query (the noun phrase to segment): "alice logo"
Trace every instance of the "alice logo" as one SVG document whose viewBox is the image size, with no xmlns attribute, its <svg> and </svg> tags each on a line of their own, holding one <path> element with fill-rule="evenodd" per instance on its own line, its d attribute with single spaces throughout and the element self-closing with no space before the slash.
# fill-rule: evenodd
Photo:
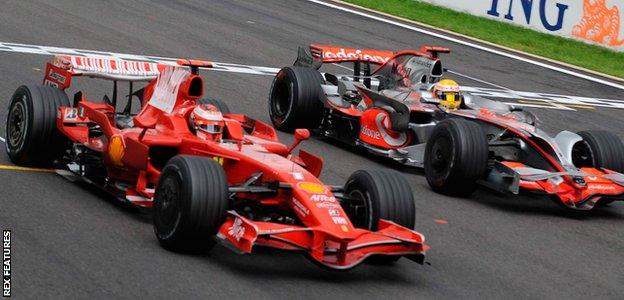
<svg viewBox="0 0 624 300">
<path fill-rule="evenodd" d="M 539 0 L 539 9 L 540 20 L 544 28 L 550 31 L 559 31 L 563 26 L 565 12 L 570 6 L 560 3 L 555 3 L 555 6 L 558 11 L 556 23 L 553 23 L 547 19 L 547 2 L 551 2 L 553 1 Z M 526 24 L 531 24 L 532 11 L 534 2 L 537 2 L 538 0 L 518 0 L 520 1 L 509 0 L 509 4 L 506 15 L 504 15 L 504 18 L 513 22 L 514 18 L 512 11 L 514 2 L 519 2 L 522 7 L 526 21 Z M 499 17 L 500 15 L 498 9 L 499 0 L 492 0 L 492 4 L 490 10 L 486 13 L 492 16 Z"/>
<path fill-rule="evenodd" d="M 619 40 L 620 26 L 620 18 L 618 6 L 613 6 L 610 10 L 607 6 L 606 0 L 583 0 L 583 16 L 579 24 L 573 27 L 572 34 L 577 37 L 605 45 L 612 46 L 619 46 L 624 45 L 624 40 Z"/>
</svg>

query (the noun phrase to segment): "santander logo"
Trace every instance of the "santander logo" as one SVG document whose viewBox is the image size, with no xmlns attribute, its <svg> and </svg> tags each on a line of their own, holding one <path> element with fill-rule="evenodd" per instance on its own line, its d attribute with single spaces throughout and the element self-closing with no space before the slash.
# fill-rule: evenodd
<svg viewBox="0 0 624 300">
<path fill-rule="evenodd" d="M 376 53 L 368 53 L 368 51 L 363 51 L 359 49 L 350 49 L 340 48 L 335 50 L 334 49 L 323 52 L 323 57 L 327 59 L 348 59 L 368 61 L 374 62 L 382 64 L 386 62 L 392 58 L 390 57 L 385 57 L 380 55 L 376 55 Z"/>
</svg>

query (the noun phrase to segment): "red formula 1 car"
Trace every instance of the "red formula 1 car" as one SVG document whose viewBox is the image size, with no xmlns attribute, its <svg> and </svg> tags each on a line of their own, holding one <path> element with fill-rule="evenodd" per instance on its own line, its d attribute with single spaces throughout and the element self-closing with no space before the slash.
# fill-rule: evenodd
<svg viewBox="0 0 624 300">
<path fill-rule="evenodd" d="M 407 182 L 399 173 L 386 171 L 356 171 L 343 187 L 328 186 L 318 179 L 323 163 L 322 159 L 302 150 L 296 155 L 292 150 L 310 135 L 306 129 L 297 130 L 294 143 L 289 147 L 279 143 L 275 130 L 269 125 L 229 111 L 225 103 L 215 100 L 202 100 L 204 83 L 197 69 L 211 67 L 207 61 L 180 60 L 174 65 L 84 57 L 61 56 L 46 66 L 44 85 L 20 86 L 13 95 L 7 121 L 7 153 L 15 164 L 31 166 L 56 166 L 63 175 L 92 183 L 137 206 L 152 207 L 155 233 L 162 246 L 170 250 L 209 249 L 215 238 L 241 253 L 250 253 L 255 245 L 303 251 L 315 262 L 333 269 L 349 269 L 369 257 L 385 261 L 393 261 L 403 256 L 422 264 L 427 247 L 422 235 L 414 231 L 415 211 L 412 193 Z M 73 80 L 80 76 L 109 79 L 114 82 L 112 99 L 106 95 L 101 103 L 88 100 L 81 91 L 76 92 L 71 103 L 65 91 Z M 117 82 L 129 82 L 128 102 L 120 113 L 117 109 Z M 141 101 L 140 113 L 132 114 L 133 97 Z M 133 84 L 136 80 L 149 82 L 141 89 L 133 92 Z"/>
<path fill-rule="evenodd" d="M 562 132 L 553 137 L 536 127 L 538 120 L 533 114 L 520 108 L 461 92 L 459 86 L 452 80 L 441 80 L 444 72 L 439 53 L 450 53 L 449 49 L 438 47 L 424 47 L 417 51 L 411 50 L 398 52 L 347 48 L 324 45 L 312 45 L 308 48 L 301 48 L 294 66 L 281 69 L 273 80 L 269 102 L 270 117 L 277 129 L 289 131 L 295 128 L 307 128 L 322 136 L 328 137 L 366 149 L 376 155 L 388 157 L 408 166 L 423 167 L 429 184 L 435 190 L 445 194 L 467 196 L 480 184 L 502 192 L 518 193 L 522 190 L 550 195 L 569 208 L 589 210 L 599 203 L 604 205 L 624 196 L 624 144 L 615 134 L 604 131 Z M 323 65 L 349 63 L 353 68 L 353 74 L 339 75 L 319 72 Z"/>
</svg>

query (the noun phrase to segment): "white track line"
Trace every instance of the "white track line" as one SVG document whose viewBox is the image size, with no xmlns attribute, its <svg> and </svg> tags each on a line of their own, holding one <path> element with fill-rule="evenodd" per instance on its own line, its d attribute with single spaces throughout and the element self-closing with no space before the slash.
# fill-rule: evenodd
<svg viewBox="0 0 624 300">
<path fill-rule="evenodd" d="M 453 74 L 478 82 L 485 84 L 504 90 L 511 91 L 511 89 L 503 86 L 499 85 L 483 80 L 467 75 L 455 71 L 449 70 L 446 72 Z"/>
<path fill-rule="evenodd" d="M 42 55 L 74 55 L 126 60 L 145 61 L 166 64 L 175 64 L 177 58 L 171 58 L 155 56 L 130 54 L 110 52 L 90 50 L 58 47 L 27 44 L 10 43 L 9 42 L 0 42 L 0 52 L 24 53 Z M 209 69 L 213 71 L 228 72 L 255 75 L 266 75 L 273 76 L 280 70 L 275 68 L 227 63 L 212 62 L 214 67 Z"/>
<path fill-rule="evenodd" d="M 455 72 L 452 73 L 468 78 L 493 86 L 494 88 L 472 87 L 465 86 L 466 91 L 490 98 L 503 99 L 523 99 L 550 102 L 562 105 L 552 105 L 546 108 L 564 109 L 571 109 L 563 105 L 581 105 L 624 109 L 624 100 L 602 99 L 532 92 L 514 91 L 502 86 Z M 28 53 L 42 55 L 84 55 L 110 58 L 135 60 L 156 62 L 170 64 L 177 60 L 172 58 L 120 53 L 87 50 L 57 47 L 0 42 L 0 52 Z M 215 71 L 254 75 L 273 76 L 280 70 L 277 68 L 218 62 L 213 62 L 214 68 L 210 69 Z M 346 69 L 351 70 L 349 67 L 339 66 Z"/>
<path fill-rule="evenodd" d="M 587 75 L 560 67 L 555 66 L 499 50 L 491 48 L 467 41 L 431 31 L 381 17 L 353 9 L 330 3 L 318 0 L 305 0 L 307 1 L 342 11 L 350 13 L 371 19 L 403 28 L 449 41 L 459 44 L 477 49 L 494 54 L 517 60 L 576 77 L 609 86 L 619 89 L 624 90 L 624 85 L 619 84 Z"/>
<path fill-rule="evenodd" d="M 4 142 L 3 143 L 6 141 L 5 138 L 1 137 L 0 138 L 0 142 Z"/>
</svg>

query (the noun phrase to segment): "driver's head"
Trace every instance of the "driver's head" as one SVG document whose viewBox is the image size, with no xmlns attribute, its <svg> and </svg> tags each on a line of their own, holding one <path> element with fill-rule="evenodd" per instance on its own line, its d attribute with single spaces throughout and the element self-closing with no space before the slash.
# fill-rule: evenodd
<svg viewBox="0 0 624 300">
<path fill-rule="evenodd" d="M 194 108 L 189 117 L 191 126 L 193 127 L 197 136 L 203 139 L 216 141 L 220 141 L 222 137 L 223 128 L 225 124 L 222 113 L 213 105 L 209 104 L 199 104 Z"/>
<path fill-rule="evenodd" d="M 434 87 L 432 93 L 435 98 L 439 99 L 439 104 L 449 110 L 454 110 L 459 108 L 462 101 L 462 97 L 460 87 L 456 81 L 448 79 L 445 79 L 438 82 Z"/>
</svg>

